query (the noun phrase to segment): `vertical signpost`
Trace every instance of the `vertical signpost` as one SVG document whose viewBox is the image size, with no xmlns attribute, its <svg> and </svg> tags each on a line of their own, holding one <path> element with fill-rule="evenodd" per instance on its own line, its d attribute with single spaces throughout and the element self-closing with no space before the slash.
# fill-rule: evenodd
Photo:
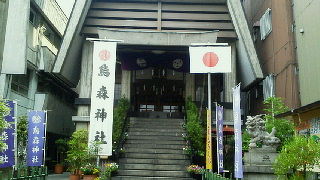
<svg viewBox="0 0 320 180">
<path fill-rule="evenodd" d="M 233 88 L 233 104 L 234 124 L 234 129 L 235 149 L 235 159 L 234 168 L 235 178 L 243 178 L 243 173 L 242 154 L 242 141 L 241 122 L 241 118 L 240 99 L 240 84 Z"/>
<path fill-rule="evenodd" d="M 218 169 L 218 173 L 223 173 L 224 169 L 223 154 L 223 107 L 218 105 L 216 107 L 216 123 L 217 141 L 217 159 Z"/>
<path fill-rule="evenodd" d="M 0 152 L 0 168 L 14 167 L 12 166 L 16 165 L 16 155 L 15 151 L 16 147 L 15 143 L 16 141 L 16 120 L 15 116 L 16 112 L 16 102 L 11 101 L 7 101 L 6 103 L 10 109 L 10 114 L 5 117 L 5 121 L 8 123 L 8 127 L 3 131 L 1 135 L 1 139 L 5 144 L 2 152 Z"/>
<path fill-rule="evenodd" d="M 212 139 L 211 132 L 211 73 L 227 73 L 231 72 L 231 47 L 226 44 L 216 44 L 212 45 L 205 46 L 201 45 L 197 46 L 197 45 L 189 47 L 190 57 L 190 73 L 208 73 L 208 100 L 207 121 L 207 125 L 206 158 L 206 169 L 212 170 L 212 146 L 211 137 Z"/>
<path fill-rule="evenodd" d="M 46 112 L 44 111 L 30 111 L 28 114 L 28 134 L 27 155 L 27 166 L 32 166 L 30 167 L 38 166 L 42 166 L 44 165 L 45 147 L 45 141 L 46 135 L 45 137 L 46 127 Z"/>
<path fill-rule="evenodd" d="M 91 100 L 90 124 L 89 137 L 89 143 L 94 141 L 99 143 L 99 149 L 98 156 L 108 156 L 112 155 L 112 138 L 113 116 L 114 94 L 115 75 L 116 57 L 116 48 L 117 44 L 116 42 L 112 42 L 94 41 L 93 60 L 93 66 Z"/>
</svg>

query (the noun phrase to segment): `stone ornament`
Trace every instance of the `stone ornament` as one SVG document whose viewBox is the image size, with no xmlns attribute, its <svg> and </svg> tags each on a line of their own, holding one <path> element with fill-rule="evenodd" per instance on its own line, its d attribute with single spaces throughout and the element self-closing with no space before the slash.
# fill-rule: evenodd
<svg viewBox="0 0 320 180">
<path fill-rule="evenodd" d="M 246 124 L 247 128 L 247 131 L 251 137 L 250 143 L 249 146 L 251 149 L 256 148 L 257 148 L 257 143 L 261 142 L 264 147 L 277 147 L 280 143 L 280 139 L 276 137 L 275 136 L 276 131 L 275 127 L 272 128 L 272 132 L 270 133 L 266 132 L 265 121 L 262 117 L 264 115 L 259 115 L 255 116 L 247 116 L 247 120 Z"/>
</svg>

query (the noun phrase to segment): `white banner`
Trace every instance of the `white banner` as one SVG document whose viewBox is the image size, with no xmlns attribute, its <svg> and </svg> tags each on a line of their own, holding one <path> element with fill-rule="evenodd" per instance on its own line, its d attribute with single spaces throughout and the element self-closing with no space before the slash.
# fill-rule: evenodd
<svg viewBox="0 0 320 180">
<path fill-rule="evenodd" d="M 208 46 L 204 47 L 189 47 L 190 57 L 190 73 L 227 73 L 231 72 L 231 47 L 229 46 Z"/>
<path fill-rule="evenodd" d="M 116 57 L 116 48 L 117 44 L 114 42 L 94 42 L 93 59 L 92 89 L 91 94 L 91 104 L 90 121 L 89 142 L 96 141 L 101 143 L 100 148 L 99 155 L 109 156 L 112 155 L 112 138 L 113 116 L 114 94 L 115 75 Z"/>
</svg>

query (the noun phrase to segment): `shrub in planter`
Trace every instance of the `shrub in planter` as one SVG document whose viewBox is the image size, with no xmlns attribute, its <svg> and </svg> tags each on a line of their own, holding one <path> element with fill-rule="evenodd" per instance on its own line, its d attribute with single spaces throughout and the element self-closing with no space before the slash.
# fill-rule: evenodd
<svg viewBox="0 0 320 180">
<path fill-rule="evenodd" d="M 55 143 L 57 147 L 57 158 L 58 162 L 55 166 L 54 173 L 58 174 L 62 174 L 64 170 L 64 166 L 65 164 L 64 162 L 65 158 L 65 154 L 67 151 L 68 144 L 68 140 L 65 138 L 60 138 L 55 141 Z"/>
<path fill-rule="evenodd" d="M 85 130 L 78 130 L 73 133 L 69 141 L 68 142 L 68 146 L 69 150 L 67 152 L 67 157 L 66 161 L 67 161 L 69 166 L 68 169 L 71 173 L 71 175 L 80 175 L 79 170 L 80 172 L 80 168 L 88 161 L 88 132 Z"/>
</svg>

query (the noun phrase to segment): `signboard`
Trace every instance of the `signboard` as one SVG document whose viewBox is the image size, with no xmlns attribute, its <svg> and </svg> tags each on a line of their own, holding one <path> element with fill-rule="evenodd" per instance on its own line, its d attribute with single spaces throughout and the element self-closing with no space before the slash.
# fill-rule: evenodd
<svg viewBox="0 0 320 180">
<path fill-rule="evenodd" d="M 6 102 L 11 111 L 10 111 L 9 115 L 5 117 L 5 121 L 10 124 L 8 124 L 8 128 L 3 131 L 1 135 L 1 139 L 5 144 L 4 149 L 3 147 L 3 152 L 0 152 L 0 168 L 4 168 L 11 167 L 15 165 L 15 138 L 16 126 L 15 109 L 15 105 L 17 104 L 12 101 L 8 101 Z"/>
<path fill-rule="evenodd" d="M 218 169 L 218 173 L 222 173 L 224 170 L 223 153 L 223 107 L 221 106 L 216 106 L 216 123 L 217 141 L 217 159 Z"/>
<path fill-rule="evenodd" d="M 46 118 L 46 112 L 42 111 L 30 111 L 28 114 L 28 134 L 27 155 L 27 166 L 41 166 L 44 164 L 44 160 L 45 142 L 45 138 Z"/>
<path fill-rule="evenodd" d="M 116 48 L 117 44 L 114 42 L 102 42 L 94 41 L 93 60 L 93 67 L 91 99 L 90 125 L 89 138 L 89 143 L 92 143 L 93 141 L 100 142 L 100 148 L 99 155 L 108 156 L 112 155 L 112 138 L 113 116 L 114 94 L 115 77 L 116 55 Z"/>
<path fill-rule="evenodd" d="M 241 118 L 240 99 L 240 84 L 234 88 L 233 91 L 233 104 L 234 124 L 234 129 L 235 149 L 235 157 L 234 168 L 235 178 L 243 178 L 243 173 L 242 154 L 242 141 L 241 122 Z"/>
<path fill-rule="evenodd" d="M 211 136 L 212 138 L 211 133 L 211 110 L 208 109 L 207 112 L 207 131 L 206 148 L 206 169 L 212 169 L 212 144 L 211 146 L 212 141 Z"/>
<path fill-rule="evenodd" d="M 199 47 L 189 47 L 190 57 L 190 73 L 227 73 L 231 72 L 231 47 L 229 46 L 203 46 Z"/>
</svg>

